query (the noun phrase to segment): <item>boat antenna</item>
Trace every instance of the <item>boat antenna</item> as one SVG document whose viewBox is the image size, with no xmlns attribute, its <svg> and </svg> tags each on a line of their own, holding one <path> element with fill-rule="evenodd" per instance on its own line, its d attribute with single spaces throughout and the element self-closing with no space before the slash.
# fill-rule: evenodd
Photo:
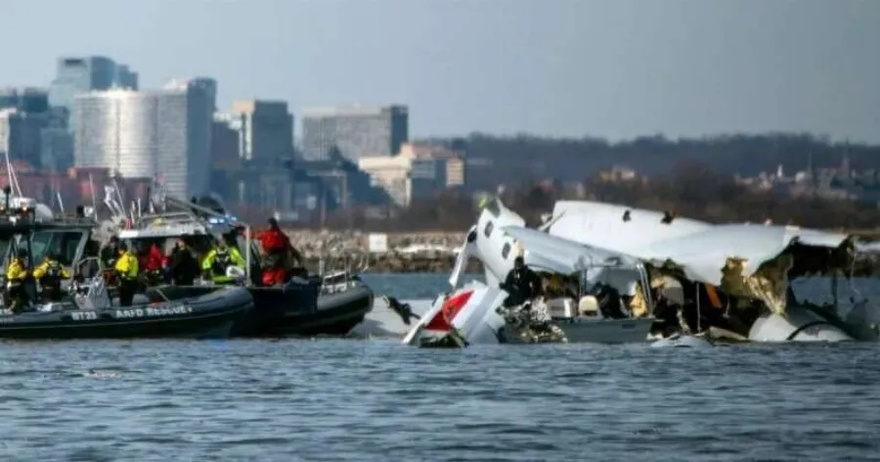
<svg viewBox="0 0 880 462">
<path fill-rule="evenodd" d="M 8 178 L 8 184 L 14 189 L 12 189 L 18 197 L 22 197 L 21 189 L 19 185 L 17 180 L 17 176 L 14 168 L 10 160 L 9 155 L 9 151 L 7 148 L 4 152 L 4 157 L 6 165 Z"/>
<path fill-rule="evenodd" d="M 93 214 L 96 221 L 98 220 L 98 216 L 96 196 L 93 179 L 91 171 L 88 175 L 89 185 L 92 202 Z"/>
<path fill-rule="evenodd" d="M 63 202 L 62 197 L 59 191 L 56 189 L 56 197 L 60 212 L 63 214 L 65 210 L 64 211 L 64 206 Z"/>
<path fill-rule="evenodd" d="M 122 194 L 122 192 L 116 177 L 115 176 L 111 179 L 114 189 L 114 190 L 117 196 L 117 200 L 120 207 L 123 207 L 124 202 L 124 198 Z M 123 208 L 123 213 L 121 214 L 125 215 L 124 210 Z"/>
</svg>

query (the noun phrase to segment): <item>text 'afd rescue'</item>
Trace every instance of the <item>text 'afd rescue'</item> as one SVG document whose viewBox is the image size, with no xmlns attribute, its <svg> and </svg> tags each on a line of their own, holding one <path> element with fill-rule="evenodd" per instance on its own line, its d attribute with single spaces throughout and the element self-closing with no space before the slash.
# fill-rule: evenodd
<svg viewBox="0 0 880 462">
<path fill-rule="evenodd" d="M 155 317 L 177 315 L 192 313 L 192 308 L 188 306 L 182 305 L 181 306 L 163 307 L 151 308 L 153 307 L 122 310 L 116 310 L 116 318 L 132 318 Z"/>
</svg>

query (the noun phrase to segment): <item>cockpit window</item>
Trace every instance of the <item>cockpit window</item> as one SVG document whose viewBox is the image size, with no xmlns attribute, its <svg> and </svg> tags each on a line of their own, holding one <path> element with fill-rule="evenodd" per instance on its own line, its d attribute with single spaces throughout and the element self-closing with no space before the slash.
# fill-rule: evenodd
<svg viewBox="0 0 880 462">
<path fill-rule="evenodd" d="M 503 247 L 501 252 L 502 258 L 506 260 L 507 259 L 511 249 L 511 246 L 509 242 L 506 242 Z"/>
<path fill-rule="evenodd" d="M 488 221 L 484 229 L 484 234 L 486 238 L 490 238 L 494 226 L 492 221 Z"/>
</svg>

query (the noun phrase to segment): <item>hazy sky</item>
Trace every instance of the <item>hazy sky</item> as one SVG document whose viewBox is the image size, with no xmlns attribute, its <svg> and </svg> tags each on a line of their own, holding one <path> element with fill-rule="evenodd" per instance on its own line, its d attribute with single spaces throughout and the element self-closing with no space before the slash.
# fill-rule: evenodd
<svg viewBox="0 0 880 462">
<path fill-rule="evenodd" d="M 404 103 L 410 106 L 410 136 L 466 134 L 472 131 L 507 134 L 523 131 L 539 134 L 622 138 L 662 132 L 671 137 L 742 131 L 810 131 L 841 139 L 880 141 L 880 0 L 691 0 L 338 0 L 0 0 L 3 45 L 0 85 L 49 85 L 58 55 L 102 54 L 131 65 L 141 76 L 142 87 L 158 87 L 171 77 L 202 75 L 218 78 L 221 109 L 237 98 L 287 99 L 297 116 L 300 107 L 354 103 Z"/>
</svg>

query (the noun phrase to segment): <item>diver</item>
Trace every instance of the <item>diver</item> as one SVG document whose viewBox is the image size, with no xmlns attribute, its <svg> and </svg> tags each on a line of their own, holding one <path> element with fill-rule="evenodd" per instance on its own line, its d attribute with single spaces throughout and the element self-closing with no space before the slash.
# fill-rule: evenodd
<svg viewBox="0 0 880 462">
<path fill-rule="evenodd" d="M 128 247 L 124 242 L 120 242 L 117 247 L 118 249 L 118 255 L 114 265 L 114 269 L 118 277 L 118 295 L 121 306 L 131 306 L 137 289 L 139 269 L 138 260 L 128 249 Z"/>
<path fill-rule="evenodd" d="M 8 308 L 14 313 L 18 313 L 24 310 L 28 305 L 28 294 L 25 285 L 26 278 L 28 277 L 27 252 L 25 249 L 18 249 L 16 256 L 10 262 L 7 268 L 5 276 L 7 281 L 7 286 Z"/>
<path fill-rule="evenodd" d="M 169 258 L 169 273 L 173 284 L 180 286 L 192 286 L 199 273 L 199 268 L 198 261 L 187 246 L 183 239 L 178 239 L 171 251 Z"/>
<path fill-rule="evenodd" d="M 203 261 L 202 265 L 202 269 L 206 277 L 210 279 L 217 284 L 228 284 L 233 281 L 227 274 L 227 269 L 232 266 L 237 267 L 243 271 L 245 266 L 245 262 L 237 248 L 234 247 L 230 248 L 225 242 L 221 241 L 215 248 L 210 251 Z"/>
<path fill-rule="evenodd" d="M 100 251 L 100 262 L 105 269 L 114 268 L 119 252 L 119 247 L 120 241 L 118 236 L 114 235 L 110 237 L 108 242 Z"/>
<path fill-rule="evenodd" d="M 509 296 L 504 300 L 504 307 L 510 307 L 520 305 L 530 300 L 541 293 L 541 283 L 538 275 L 524 264 L 524 258 L 521 256 L 517 256 L 514 261 L 514 268 L 507 275 L 504 282 L 499 287 L 508 292 Z"/>
<path fill-rule="evenodd" d="M 53 253 L 48 255 L 33 271 L 34 278 L 39 282 L 42 289 L 42 297 L 44 301 L 56 302 L 61 301 L 64 295 L 61 286 L 62 280 L 71 278 L 71 273 L 58 261 L 58 255 Z"/>
</svg>

